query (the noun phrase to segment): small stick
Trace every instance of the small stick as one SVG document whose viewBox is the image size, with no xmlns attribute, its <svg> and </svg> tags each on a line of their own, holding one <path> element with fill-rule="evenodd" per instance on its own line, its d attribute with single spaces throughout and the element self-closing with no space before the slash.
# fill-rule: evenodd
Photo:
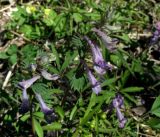
<svg viewBox="0 0 160 137">
<path fill-rule="evenodd" d="M 10 31 L 11 33 L 19 37 L 20 37 L 28 42 L 30 42 L 36 45 L 36 43 L 31 41 L 31 40 L 25 37 L 18 33 L 14 31 Z"/>
<path fill-rule="evenodd" d="M 13 71 L 16 65 L 16 63 L 13 65 L 12 65 L 11 69 L 8 73 L 3 84 L 2 89 L 4 90 L 8 83 L 10 78 L 11 78 L 12 74 Z"/>
<path fill-rule="evenodd" d="M 12 3 L 8 6 L 1 9 L 0 8 L 0 12 L 4 12 L 4 11 L 9 9 L 16 3 L 14 2 Z"/>
</svg>

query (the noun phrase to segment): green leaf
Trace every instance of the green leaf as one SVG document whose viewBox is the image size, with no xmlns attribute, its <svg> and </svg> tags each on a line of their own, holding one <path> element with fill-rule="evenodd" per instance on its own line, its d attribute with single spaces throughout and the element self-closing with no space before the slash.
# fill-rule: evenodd
<svg viewBox="0 0 160 137">
<path fill-rule="evenodd" d="M 9 57 L 5 52 L 1 52 L 0 55 L 0 59 L 7 59 Z"/>
<path fill-rule="evenodd" d="M 85 113 L 85 116 L 80 120 L 80 124 L 81 126 L 87 123 L 87 121 L 91 118 L 92 118 L 93 114 L 94 114 L 99 111 L 103 103 L 103 101 L 98 104 L 92 111 L 87 111 L 87 113 Z M 90 108 L 89 108 L 90 109 Z M 89 113 L 88 113 L 89 112 Z"/>
<path fill-rule="evenodd" d="M 117 78 L 112 78 L 105 80 L 101 85 L 102 87 L 111 85 L 111 84 L 116 82 L 117 80 Z"/>
<path fill-rule="evenodd" d="M 55 28 L 55 32 L 58 33 L 62 33 L 63 30 L 66 29 L 66 19 L 67 21 L 66 16 L 65 18 L 63 13 L 59 15 L 55 18 L 55 25 L 56 23 L 54 30 Z"/>
<path fill-rule="evenodd" d="M 148 120 L 147 123 L 147 124 L 153 128 L 158 129 L 160 129 L 160 119 L 156 118 L 152 118 Z"/>
<path fill-rule="evenodd" d="M 62 107 L 58 106 L 55 108 L 55 112 L 56 112 L 60 115 L 61 119 L 63 119 L 65 115 L 65 113 Z"/>
<path fill-rule="evenodd" d="M 85 13 L 85 17 L 86 16 L 91 18 L 91 20 L 96 20 L 96 21 L 100 20 L 100 14 L 95 12 L 91 12 L 93 13 Z"/>
<path fill-rule="evenodd" d="M 33 115 L 38 118 L 44 118 L 44 114 L 41 112 L 34 112 Z"/>
<path fill-rule="evenodd" d="M 139 92 L 145 89 L 142 87 L 129 87 L 127 88 L 121 89 L 121 92 Z"/>
<path fill-rule="evenodd" d="M 33 125 L 36 132 L 38 136 L 39 137 L 44 137 L 43 130 L 39 122 L 34 118 L 33 119 Z"/>
<path fill-rule="evenodd" d="M 56 63 L 58 67 L 59 71 L 60 69 L 60 61 L 58 53 L 55 47 L 55 45 L 53 45 L 51 46 L 53 54 L 56 56 Z"/>
<path fill-rule="evenodd" d="M 128 35 L 123 33 L 120 37 L 120 35 L 116 36 L 116 37 L 121 39 L 125 41 L 125 43 L 131 43 L 131 41 Z"/>
<path fill-rule="evenodd" d="M 37 92 L 41 94 L 45 93 L 49 90 L 47 88 L 48 86 L 46 84 L 42 83 L 34 83 L 31 88 L 33 88 L 31 89 L 35 92 Z"/>
<path fill-rule="evenodd" d="M 28 119 L 29 119 L 30 115 L 31 114 L 26 114 L 19 119 L 24 122 Z"/>
<path fill-rule="evenodd" d="M 85 112 L 85 113 L 84 117 L 86 117 L 92 109 L 92 107 L 95 105 L 96 101 L 95 103 L 96 97 L 96 96 L 94 92 L 92 92 L 92 95 L 91 95 L 89 104 L 86 111 Z"/>
<path fill-rule="evenodd" d="M 154 102 L 151 109 L 151 113 L 159 117 L 160 117 L 160 96 L 158 96 Z"/>
<path fill-rule="evenodd" d="M 139 73 L 143 72 L 142 62 L 138 59 L 134 59 L 132 62 L 132 67 L 131 67 L 134 72 L 138 72 Z"/>
<path fill-rule="evenodd" d="M 83 16 L 79 13 L 73 13 L 73 19 L 76 21 L 74 22 L 78 22 L 77 23 L 82 21 Z"/>
<path fill-rule="evenodd" d="M 47 125 L 42 127 L 44 131 L 45 130 L 50 131 L 56 130 L 60 130 L 62 127 L 61 123 L 55 122 L 51 123 L 53 124 L 49 124 Z"/>
<path fill-rule="evenodd" d="M 10 56 L 9 61 L 13 64 L 15 64 L 17 61 L 17 55 L 16 54 L 12 54 L 14 55 Z"/>
<path fill-rule="evenodd" d="M 74 53 L 68 52 L 66 54 L 65 60 L 61 68 L 61 71 L 67 68 L 72 61 L 78 54 L 78 52 L 76 50 Z"/>
<path fill-rule="evenodd" d="M 77 77 L 74 75 L 71 80 L 71 86 L 73 89 L 78 91 L 82 91 L 83 87 L 84 88 L 86 81 L 85 77 L 83 76 Z"/>
<path fill-rule="evenodd" d="M 77 105 L 75 105 L 72 110 L 70 114 L 70 118 L 68 119 L 72 120 L 73 120 L 73 119 L 77 112 Z"/>
<path fill-rule="evenodd" d="M 131 101 L 136 104 L 137 104 L 137 100 L 136 99 L 125 92 L 122 92 L 123 95 Z"/>
<path fill-rule="evenodd" d="M 111 62 L 113 62 L 116 66 L 121 67 L 122 63 L 122 60 L 116 55 L 111 55 L 110 58 Z"/>
<path fill-rule="evenodd" d="M 58 14 L 54 11 L 50 9 L 45 9 L 45 14 L 46 14 L 43 19 L 43 22 L 48 26 L 55 26 L 55 19 L 57 15 Z"/>
<path fill-rule="evenodd" d="M 31 32 L 32 34 L 33 29 L 31 25 L 25 25 L 27 24 L 23 25 L 20 29 L 20 32 L 24 33 L 25 36 L 30 38 L 31 36 Z"/>
<path fill-rule="evenodd" d="M 17 49 L 18 50 L 16 45 L 11 45 L 7 51 L 8 54 L 11 55 L 17 53 Z"/>
<path fill-rule="evenodd" d="M 50 89 L 51 92 L 55 94 L 61 94 L 65 91 L 63 91 L 59 89 Z"/>
<path fill-rule="evenodd" d="M 124 73 L 122 72 L 123 73 L 121 77 L 121 88 L 123 88 L 127 81 L 130 75 L 130 71 L 128 70 L 127 69 Z"/>
</svg>

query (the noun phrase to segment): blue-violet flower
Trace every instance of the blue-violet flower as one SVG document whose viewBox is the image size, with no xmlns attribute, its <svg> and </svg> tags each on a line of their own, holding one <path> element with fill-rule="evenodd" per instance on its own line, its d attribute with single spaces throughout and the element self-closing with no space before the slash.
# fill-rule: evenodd
<svg viewBox="0 0 160 137">
<path fill-rule="evenodd" d="M 97 94 L 101 92 L 101 87 L 100 82 L 98 82 L 96 78 L 94 76 L 88 68 L 87 71 L 87 76 L 88 74 L 89 81 L 91 84 L 93 92 L 95 92 Z"/>
<path fill-rule="evenodd" d="M 119 122 L 119 126 L 120 128 L 124 128 L 125 124 L 126 124 L 127 120 L 124 116 L 120 110 L 122 108 L 123 104 L 123 97 L 119 94 L 113 99 L 112 104 L 113 106 L 116 110 L 116 114 L 118 118 Z"/>
<path fill-rule="evenodd" d="M 98 36 L 100 36 L 104 44 L 109 51 L 112 52 L 116 49 L 115 45 L 117 44 L 118 40 L 116 39 L 112 39 L 105 34 L 105 33 L 100 30 L 96 28 L 93 28 L 92 31 L 96 32 Z"/>
<path fill-rule="evenodd" d="M 24 81 L 18 83 L 18 86 L 23 89 L 27 89 L 28 88 L 36 81 L 41 77 L 38 75 L 36 76 L 35 76 L 32 78 L 28 80 Z"/>
<path fill-rule="evenodd" d="M 22 103 L 19 111 L 21 114 L 25 113 L 29 111 L 29 97 L 28 97 L 26 89 L 23 89 L 22 98 Z"/>
<path fill-rule="evenodd" d="M 111 70 L 113 69 L 113 65 L 111 65 L 111 64 L 106 62 L 103 58 L 102 54 L 98 46 L 91 41 L 86 35 L 85 37 L 84 37 L 86 41 L 87 41 L 91 48 L 93 56 L 94 68 L 97 73 L 101 75 L 105 74 L 106 73 L 106 69 Z"/>
<path fill-rule="evenodd" d="M 158 41 L 158 40 L 160 37 L 160 22 L 158 22 L 155 27 L 156 29 L 154 33 L 153 34 L 152 39 L 151 37 L 151 42 L 149 43 L 154 44 Z"/>
<path fill-rule="evenodd" d="M 47 106 L 42 98 L 42 96 L 38 93 L 36 93 L 36 97 L 40 104 L 40 106 L 42 111 L 45 115 L 49 115 L 53 113 L 53 110 L 51 109 Z"/>
<path fill-rule="evenodd" d="M 18 83 L 18 87 L 19 87 L 23 90 L 22 97 L 22 103 L 19 111 L 20 113 L 24 113 L 28 112 L 29 108 L 29 98 L 27 94 L 27 90 L 34 82 L 40 78 L 40 76 L 36 76 L 28 80 L 24 81 Z"/>
</svg>

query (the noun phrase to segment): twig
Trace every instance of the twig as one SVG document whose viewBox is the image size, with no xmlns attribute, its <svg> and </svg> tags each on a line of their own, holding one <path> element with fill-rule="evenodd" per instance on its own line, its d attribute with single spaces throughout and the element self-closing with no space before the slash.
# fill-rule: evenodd
<svg viewBox="0 0 160 137">
<path fill-rule="evenodd" d="M 142 135 L 146 137 L 154 137 L 156 136 L 144 134 L 143 133 L 139 133 L 137 134 Z"/>
<path fill-rule="evenodd" d="M 8 83 L 10 78 L 11 78 L 12 74 L 13 71 L 16 65 L 16 63 L 13 65 L 12 65 L 11 69 L 8 73 L 3 84 L 2 89 L 4 90 Z"/>
<path fill-rule="evenodd" d="M 16 3 L 14 2 L 8 6 L 3 8 L 3 9 L 0 10 L 0 12 L 4 12 L 4 11 L 9 9 Z"/>
<path fill-rule="evenodd" d="M 34 44 L 35 46 L 36 44 L 36 43 L 31 41 L 31 40 L 27 38 L 24 36 L 23 35 L 11 30 L 10 32 L 15 35 L 22 38 L 23 39 L 28 42 L 30 42 Z"/>
<path fill-rule="evenodd" d="M 144 37 L 148 38 L 152 36 L 152 33 L 150 32 L 146 33 L 129 33 L 128 35 L 130 39 L 141 39 L 139 38 Z"/>
<path fill-rule="evenodd" d="M 137 124 L 137 137 L 138 137 L 139 133 L 139 124 Z"/>
</svg>

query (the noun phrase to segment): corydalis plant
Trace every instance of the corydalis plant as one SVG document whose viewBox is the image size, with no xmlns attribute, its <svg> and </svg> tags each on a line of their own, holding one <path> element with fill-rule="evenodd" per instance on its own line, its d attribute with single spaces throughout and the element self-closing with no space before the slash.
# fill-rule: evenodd
<svg viewBox="0 0 160 137">
<path fill-rule="evenodd" d="M 113 106 L 116 110 L 116 114 L 118 118 L 119 122 L 119 126 L 120 128 L 124 128 L 125 124 L 126 124 L 127 120 L 122 113 L 120 109 L 122 108 L 124 104 L 123 101 L 123 97 L 119 94 L 113 99 L 112 104 Z"/>
<path fill-rule="evenodd" d="M 112 64 L 106 62 L 103 58 L 102 54 L 98 46 L 91 41 L 87 36 L 84 36 L 84 39 L 87 41 L 91 48 L 92 51 L 92 55 L 94 56 L 92 56 L 94 64 L 94 69 L 98 74 L 102 75 L 106 73 L 106 70 L 111 70 L 113 69 L 113 65 L 110 65 Z"/>
<path fill-rule="evenodd" d="M 22 97 L 22 102 L 19 112 L 21 113 L 25 113 L 29 111 L 29 98 L 27 94 L 27 90 L 34 82 L 40 78 L 40 76 L 34 76 L 34 77 L 28 80 L 24 81 L 18 83 L 18 87 L 19 87 L 23 90 Z"/>
<path fill-rule="evenodd" d="M 100 36 L 103 42 L 107 49 L 111 52 L 115 51 L 116 47 L 114 46 L 117 44 L 118 40 L 117 39 L 113 39 L 113 40 L 105 34 L 105 33 L 98 29 L 94 28 L 93 27 L 92 31 L 96 32 L 98 36 Z"/>
</svg>

